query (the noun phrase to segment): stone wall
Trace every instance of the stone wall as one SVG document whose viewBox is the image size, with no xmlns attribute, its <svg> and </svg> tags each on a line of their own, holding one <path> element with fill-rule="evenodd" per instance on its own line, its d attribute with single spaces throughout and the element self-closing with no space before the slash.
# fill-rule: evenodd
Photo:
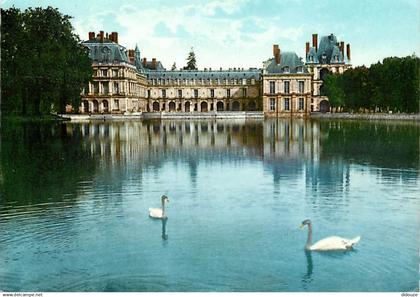
<svg viewBox="0 0 420 297">
<path fill-rule="evenodd" d="M 310 117 L 314 119 L 338 119 L 361 120 L 403 120 L 420 121 L 420 114 L 399 114 L 377 113 L 322 113 L 311 113 Z"/>
</svg>

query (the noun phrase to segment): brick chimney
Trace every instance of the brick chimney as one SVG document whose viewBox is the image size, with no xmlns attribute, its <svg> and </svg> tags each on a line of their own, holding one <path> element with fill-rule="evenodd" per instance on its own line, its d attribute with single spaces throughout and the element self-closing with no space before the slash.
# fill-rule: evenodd
<svg viewBox="0 0 420 297">
<path fill-rule="evenodd" d="M 118 32 L 112 32 L 111 34 L 113 37 L 112 41 L 116 43 L 118 43 Z"/>
<path fill-rule="evenodd" d="M 342 54 L 342 55 L 344 59 L 344 42 L 342 42 L 344 41 L 340 42 L 340 46 L 339 46 L 341 54 Z"/>
<path fill-rule="evenodd" d="M 156 70 L 157 63 L 156 62 L 156 58 L 152 58 L 152 69 Z"/>
<path fill-rule="evenodd" d="M 312 42 L 313 46 L 317 52 L 318 49 L 318 38 L 317 34 L 312 34 Z"/>
<path fill-rule="evenodd" d="M 144 57 L 142 61 L 143 66 L 145 67 L 147 64 L 147 59 Z"/>
<path fill-rule="evenodd" d="M 310 47 L 310 43 L 308 42 L 306 42 L 306 56 L 308 56 L 309 51 Z"/>
<path fill-rule="evenodd" d="M 89 38 L 89 40 L 91 40 L 95 39 L 95 32 L 89 32 L 89 36 L 88 34 Z"/>
<path fill-rule="evenodd" d="M 347 58 L 350 62 L 351 58 L 350 44 L 347 44 L 346 49 L 347 54 Z"/>
<path fill-rule="evenodd" d="M 278 44 L 274 44 L 273 47 L 273 53 L 274 59 L 275 57 L 276 64 L 280 64 L 280 49 Z"/>
<path fill-rule="evenodd" d="M 103 42 L 104 40 L 104 31 L 100 31 L 99 36 L 100 42 Z"/>
<path fill-rule="evenodd" d="M 128 55 L 130 63 L 134 63 L 135 59 L 135 51 L 133 49 L 129 49 L 128 51 Z"/>
</svg>

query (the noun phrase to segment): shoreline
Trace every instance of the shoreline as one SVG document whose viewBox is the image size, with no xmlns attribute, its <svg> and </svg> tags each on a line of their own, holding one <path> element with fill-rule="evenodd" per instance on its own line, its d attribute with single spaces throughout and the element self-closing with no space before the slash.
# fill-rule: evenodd
<svg viewBox="0 0 420 297">
<path fill-rule="evenodd" d="M 175 120 L 210 119 L 227 119 L 250 120 L 263 120 L 269 117 L 265 117 L 262 111 L 257 111 L 247 112 L 243 111 L 229 112 L 216 112 L 151 112 L 123 114 L 63 114 L 34 117 L 10 116 L 2 117 L 1 121 L 10 122 L 37 122 L 60 121 L 115 121 L 164 120 L 168 119 Z M 379 121 L 420 121 L 420 114 L 410 114 L 364 113 L 323 113 L 315 112 L 305 119 L 328 120 L 356 120 Z M 290 119 L 290 117 L 278 117 L 278 119 Z"/>
<path fill-rule="evenodd" d="M 239 111 L 237 112 L 150 112 L 126 114 L 94 114 L 90 115 L 84 114 L 65 114 L 59 115 L 64 119 L 72 121 L 114 121 L 137 120 L 164 120 L 169 119 L 173 120 L 198 119 L 237 119 L 241 120 L 256 119 L 264 120 L 264 115 L 262 111 L 244 112 Z"/>
</svg>

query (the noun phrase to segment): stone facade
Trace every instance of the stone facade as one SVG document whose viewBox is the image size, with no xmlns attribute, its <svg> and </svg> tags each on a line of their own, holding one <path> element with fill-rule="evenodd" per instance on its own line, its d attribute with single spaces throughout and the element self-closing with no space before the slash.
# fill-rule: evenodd
<svg viewBox="0 0 420 297">
<path fill-rule="evenodd" d="M 273 45 L 273 52 L 274 58 L 267 60 L 264 64 L 262 75 L 263 103 L 263 110 L 265 115 L 271 117 L 304 117 L 309 115 L 312 95 L 311 82 L 312 75 L 308 72 L 300 58 L 293 52 L 287 52 L 281 53 L 280 49 L 278 45 Z"/>
<path fill-rule="evenodd" d="M 93 80 L 82 91 L 82 102 L 79 108 L 80 113 L 98 114 L 114 113 L 129 114 L 147 112 L 188 112 L 261 111 L 268 117 L 306 117 L 313 111 L 318 111 L 325 107 L 322 102 L 329 102 L 322 92 L 323 76 L 327 73 L 344 72 L 349 66 L 350 48 L 347 44 L 348 58 L 344 59 L 344 43 L 338 43 L 334 35 L 323 37 L 319 48 L 315 39 L 313 48 L 306 44 L 306 64 L 293 52 L 281 52 L 277 44 L 273 46 L 273 57 L 263 63 L 263 68 L 216 70 L 207 69 L 201 70 L 181 70 L 167 71 L 160 62 L 154 58 L 150 61 L 140 57 L 140 51 L 136 45 L 136 50 L 128 50 L 118 43 L 118 33 L 114 32 L 105 35 L 102 30 L 96 37 L 94 32 L 89 32 L 89 39 L 82 43 L 88 48 L 94 72 Z"/>
<path fill-rule="evenodd" d="M 350 44 L 347 44 L 345 54 L 344 41 L 338 42 L 336 36 L 332 34 L 322 37 L 320 42 L 318 45 L 318 34 L 312 34 L 312 47 L 308 41 L 306 44 L 306 60 L 305 67 L 312 76 L 312 92 L 313 96 L 312 100 L 313 102 L 311 111 L 321 111 L 323 112 L 329 110 L 329 105 L 328 100 L 323 91 L 323 81 L 326 74 L 331 73 L 339 73 L 341 74 L 346 70 L 351 67 L 350 60 L 351 57 L 350 52 Z"/>
<path fill-rule="evenodd" d="M 260 72 L 257 70 L 239 70 L 225 70 L 213 71 L 209 70 L 199 71 L 150 71 L 148 74 L 148 81 L 149 85 L 148 94 L 148 111 L 164 111 L 193 112 L 222 111 L 253 111 L 262 109 L 260 97 Z"/>
</svg>

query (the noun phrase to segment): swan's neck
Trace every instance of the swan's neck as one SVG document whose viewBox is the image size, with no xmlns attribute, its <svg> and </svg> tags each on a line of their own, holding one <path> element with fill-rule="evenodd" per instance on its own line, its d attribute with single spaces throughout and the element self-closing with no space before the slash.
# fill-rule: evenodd
<svg viewBox="0 0 420 297">
<path fill-rule="evenodd" d="M 311 247 L 312 243 L 312 225 L 310 222 L 308 225 L 308 235 L 306 245 L 306 247 L 305 245 L 306 249 L 309 249 Z"/>
<path fill-rule="evenodd" d="M 165 217 L 165 202 L 166 201 L 162 200 L 162 216 Z"/>
</svg>

